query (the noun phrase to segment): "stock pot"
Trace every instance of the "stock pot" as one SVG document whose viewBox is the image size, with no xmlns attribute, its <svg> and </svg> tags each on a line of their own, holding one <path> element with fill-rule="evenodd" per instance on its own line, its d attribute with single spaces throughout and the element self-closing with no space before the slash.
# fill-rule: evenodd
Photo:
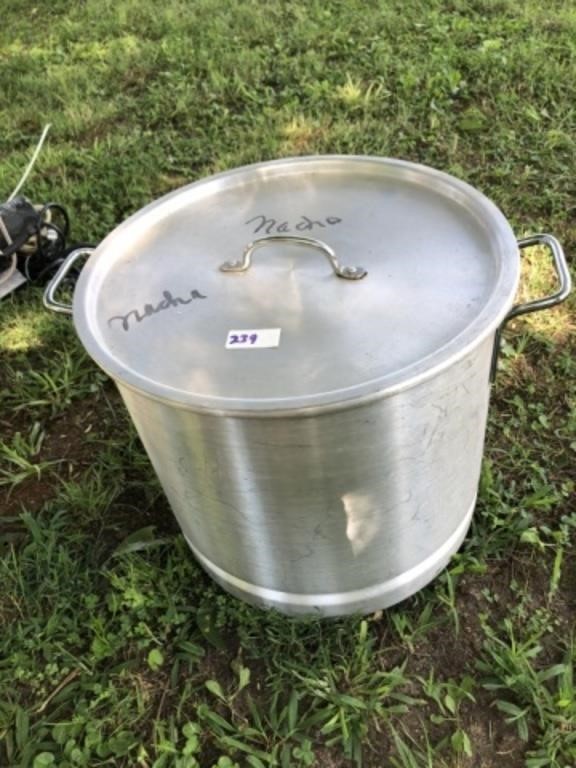
<svg viewBox="0 0 576 768">
<path fill-rule="evenodd" d="M 571 289 L 561 245 L 548 234 L 518 242 L 502 212 L 477 190 L 438 170 L 398 160 L 350 156 L 318 156 L 259 163 L 205 178 L 153 202 L 115 229 L 89 256 L 74 292 L 73 313 L 76 330 L 90 356 L 114 379 L 190 547 L 201 565 L 228 591 L 252 603 L 291 614 L 341 615 L 385 608 L 416 592 L 439 572 L 462 543 L 473 515 L 481 466 L 491 380 L 501 327 L 512 316 L 558 304 Z M 560 287 L 552 296 L 514 307 L 522 247 L 543 243 L 551 250 Z M 86 251 L 73 252 L 46 291 L 45 304 L 58 311 L 73 311 L 55 296 L 67 272 Z"/>
</svg>

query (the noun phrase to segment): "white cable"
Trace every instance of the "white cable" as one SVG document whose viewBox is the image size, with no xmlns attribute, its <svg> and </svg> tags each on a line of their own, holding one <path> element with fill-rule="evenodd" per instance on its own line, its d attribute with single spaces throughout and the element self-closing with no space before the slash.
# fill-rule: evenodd
<svg viewBox="0 0 576 768">
<path fill-rule="evenodd" d="M 8 199 L 9 203 L 18 193 L 26 181 L 36 162 L 50 128 L 52 124 L 47 124 L 45 127 L 31 159 L 16 187 Z M 5 283 L 13 276 L 17 268 L 18 256 L 16 252 L 12 254 L 12 260 L 10 265 L 7 270 L 0 274 L 0 285 Z M 0 217 L 0 229 L 7 244 L 9 245 L 13 242 L 1 216 Z"/>
<path fill-rule="evenodd" d="M 32 157 L 24 173 L 13 192 L 8 199 L 9 202 L 17 195 L 28 177 L 35 164 L 51 126 L 51 124 L 47 124 L 44 128 L 43 132 Z"/>
</svg>

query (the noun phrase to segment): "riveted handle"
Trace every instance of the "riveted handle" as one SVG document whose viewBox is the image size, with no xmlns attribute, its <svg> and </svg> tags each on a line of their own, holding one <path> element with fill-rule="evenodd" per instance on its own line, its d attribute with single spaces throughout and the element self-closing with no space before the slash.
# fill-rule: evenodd
<svg viewBox="0 0 576 768">
<path fill-rule="evenodd" d="M 43 298 L 43 302 L 45 307 L 59 313 L 68 314 L 72 314 L 73 309 L 72 304 L 66 304 L 56 299 L 55 295 L 64 280 L 76 262 L 81 258 L 89 255 L 96 249 L 83 247 L 72 251 L 62 264 L 46 287 Z"/>
<path fill-rule="evenodd" d="M 520 250 L 538 245 L 547 246 L 551 252 L 558 281 L 558 289 L 553 293 L 545 297 L 520 304 L 514 305 L 505 317 L 496 334 L 491 369 L 491 382 L 495 378 L 502 333 L 506 324 L 515 317 L 525 314 L 546 309 L 561 303 L 567 298 L 571 291 L 572 283 L 565 255 L 561 246 L 556 238 L 548 234 L 537 234 L 518 241 L 518 246 Z"/>
<path fill-rule="evenodd" d="M 240 272 L 248 270 L 251 266 L 252 254 L 261 247 L 278 243 L 282 243 L 305 246 L 321 251 L 329 261 L 335 274 L 339 277 L 349 280 L 359 280 L 367 275 L 367 271 L 359 266 L 341 266 L 339 261 L 333 249 L 325 243 L 317 239 L 293 236 L 269 236 L 253 241 L 247 245 L 240 260 L 231 262 L 226 262 L 219 267 L 222 272 Z"/>
</svg>

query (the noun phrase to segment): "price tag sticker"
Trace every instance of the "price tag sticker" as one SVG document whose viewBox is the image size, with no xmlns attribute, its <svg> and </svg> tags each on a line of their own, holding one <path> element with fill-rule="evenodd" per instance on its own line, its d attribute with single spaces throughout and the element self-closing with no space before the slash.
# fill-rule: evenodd
<svg viewBox="0 0 576 768">
<path fill-rule="evenodd" d="M 281 331 L 280 327 L 270 329 L 253 329 L 231 330 L 228 334 L 225 347 L 227 349 L 251 349 L 274 348 L 279 347 Z"/>
</svg>

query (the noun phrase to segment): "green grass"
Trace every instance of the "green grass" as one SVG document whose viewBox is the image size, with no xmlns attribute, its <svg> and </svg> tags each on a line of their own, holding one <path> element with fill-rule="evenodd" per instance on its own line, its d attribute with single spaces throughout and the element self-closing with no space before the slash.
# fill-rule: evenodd
<svg viewBox="0 0 576 768">
<path fill-rule="evenodd" d="M 8 768 L 107 766 L 154 768 L 297 768 L 360 765 L 370 768 L 572 768 L 576 763 L 575 630 L 576 600 L 576 364 L 574 299 L 552 311 L 517 321 L 507 330 L 492 403 L 478 507 L 466 543 L 436 582 L 398 607 L 364 618 L 295 621 L 251 608 L 225 595 L 205 576 L 189 554 L 113 386 L 83 353 L 69 320 L 43 311 L 39 289 L 28 287 L 0 305 L 0 584 L 0 766 Z M 16 0 L 3 9 L 0 42 L 2 125 L 0 133 L 0 199 L 12 191 L 46 122 L 53 123 L 50 136 L 24 192 L 34 201 L 58 200 L 69 209 L 77 240 L 98 241 L 128 215 L 165 192 L 216 171 L 281 156 L 321 153 L 375 154 L 409 159 L 448 171 L 480 188 L 500 206 L 520 237 L 542 230 L 554 232 L 570 255 L 576 246 L 574 207 L 576 168 L 576 7 L 568 1 L 456 0 L 264 2 L 242 0 L 37 2 Z M 545 293 L 552 281 L 546 253 L 534 248 L 524 254 L 522 300 Z"/>
</svg>

